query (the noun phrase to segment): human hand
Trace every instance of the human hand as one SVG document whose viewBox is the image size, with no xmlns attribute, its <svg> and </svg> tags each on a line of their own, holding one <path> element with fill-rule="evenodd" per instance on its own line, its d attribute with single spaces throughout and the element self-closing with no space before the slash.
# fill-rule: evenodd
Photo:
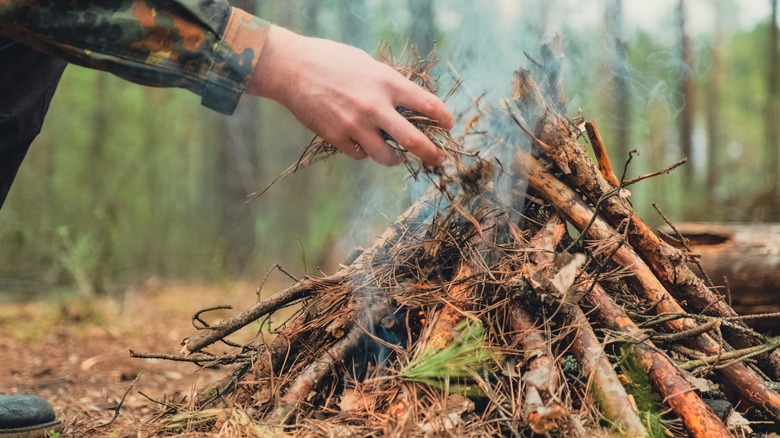
<svg viewBox="0 0 780 438">
<path fill-rule="evenodd" d="M 371 158 L 381 164 L 390 166 L 398 164 L 403 160 L 398 151 L 389 146 L 379 133 L 384 130 L 402 147 L 418 157 L 428 167 L 440 165 L 444 159 L 444 152 L 435 146 L 426 136 L 396 111 L 398 105 L 418 112 L 437 122 L 440 127 L 447 129 L 452 127 L 452 115 L 440 99 L 407 79 L 390 67 L 375 60 L 362 50 L 332 41 L 301 36 L 279 26 L 271 26 L 261 56 L 247 87 L 248 93 L 276 100 L 289 109 L 302 124 L 352 158 L 357 159 Z"/>
</svg>

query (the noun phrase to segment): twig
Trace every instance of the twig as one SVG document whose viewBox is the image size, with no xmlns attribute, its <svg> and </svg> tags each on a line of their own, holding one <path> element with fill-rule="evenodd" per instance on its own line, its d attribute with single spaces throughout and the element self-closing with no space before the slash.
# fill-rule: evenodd
<svg viewBox="0 0 780 438">
<path fill-rule="evenodd" d="M 642 175 L 624 182 L 620 185 L 624 188 L 637 183 L 646 179 L 666 174 L 668 174 L 678 167 L 686 163 L 688 158 L 683 158 L 677 162 L 661 170 Z"/>
<path fill-rule="evenodd" d="M 121 409 L 124 403 L 126 398 L 135 385 L 138 381 L 142 373 L 143 372 L 139 372 L 139 373 L 127 389 L 123 395 L 119 402 L 114 409 L 114 413 L 111 419 L 104 423 L 93 427 L 89 430 L 95 430 L 109 425 L 113 423 L 118 417 Z"/>
<path fill-rule="evenodd" d="M 192 323 L 195 328 L 199 330 L 211 327 L 206 321 L 201 318 L 201 314 L 209 312 L 219 310 L 231 310 L 233 307 L 229 305 L 218 305 L 220 306 L 215 306 L 202 309 L 198 311 L 193 315 L 192 319 Z M 196 321 L 202 325 L 200 327 L 195 324 Z"/>
<path fill-rule="evenodd" d="M 674 225 L 669 218 L 665 215 L 657 204 L 658 203 L 652 203 L 653 207 L 666 224 L 674 231 L 680 243 L 686 250 L 689 254 L 693 252 L 688 243 L 688 239 L 684 237 Z M 704 277 L 709 287 L 714 289 L 715 285 L 701 264 L 700 259 L 694 259 L 693 261 L 696 265 L 701 273 Z M 730 298 L 730 294 L 727 302 L 729 306 L 731 305 Z"/>
<path fill-rule="evenodd" d="M 625 161 L 622 174 L 620 180 L 622 185 L 627 175 L 629 166 L 634 156 L 639 154 L 638 150 L 633 150 L 629 151 L 629 155 Z"/>
<path fill-rule="evenodd" d="M 780 347 L 780 338 L 775 338 L 770 340 L 768 344 L 743 349 L 724 352 L 722 354 L 709 356 L 681 364 L 680 368 L 688 371 L 710 365 L 716 364 L 714 368 L 718 369 L 730 366 L 734 364 L 755 356 Z M 729 361 L 718 364 L 722 361 Z"/>
<path fill-rule="evenodd" d="M 155 359 L 194 363 L 203 366 L 209 366 L 219 364 L 231 364 L 236 362 L 249 360 L 253 357 L 253 353 L 244 353 L 228 356 L 218 356 L 207 354 L 200 354 L 187 356 L 160 354 L 155 354 L 137 353 L 130 349 L 130 357 L 144 359 Z"/>
<path fill-rule="evenodd" d="M 667 334 L 657 334 L 652 336 L 652 339 L 656 341 L 667 342 L 673 342 L 697 336 L 719 327 L 722 321 L 719 319 L 715 319 L 691 329 L 679 332 Z"/>
<path fill-rule="evenodd" d="M 173 404 L 163 401 L 157 400 L 151 397 L 143 392 L 139 390 L 138 394 L 142 396 L 151 402 L 165 407 L 167 409 L 161 414 L 163 415 L 176 412 L 181 408 Z"/>
<path fill-rule="evenodd" d="M 268 278 L 273 270 L 276 269 L 284 274 L 293 281 L 297 282 L 301 280 L 295 276 L 282 267 L 279 263 L 274 263 L 266 272 L 260 281 L 260 283 L 256 289 L 256 295 L 259 297 L 263 287 Z"/>
<path fill-rule="evenodd" d="M 501 102 L 503 107 L 507 109 L 511 117 L 516 124 L 521 130 L 538 144 L 539 144 L 546 153 L 550 154 L 554 153 L 554 149 L 548 144 L 537 137 L 526 127 L 526 123 L 524 117 L 515 110 L 513 105 L 510 104 L 508 100 L 502 98 Z"/>
<path fill-rule="evenodd" d="M 247 361 L 242 363 L 230 374 L 221 379 L 205 390 L 199 397 L 197 405 L 200 410 L 210 406 L 230 392 L 237 384 L 239 379 L 251 369 L 253 365 L 253 361 Z"/>
<path fill-rule="evenodd" d="M 748 319 L 758 319 L 764 317 L 775 317 L 775 314 L 766 314 L 766 316 L 760 314 L 754 315 L 739 315 L 731 317 L 721 317 L 686 313 L 658 313 L 652 318 L 639 325 L 645 327 L 661 324 L 678 319 L 687 318 L 692 319 L 698 322 L 707 323 L 714 321 L 719 321 L 719 326 L 727 327 L 735 331 L 740 331 L 760 339 L 762 344 L 766 342 L 766 337 L 750 328 L 743 325 L 736 324 L 732 321 L 742 321 Z M 779 312 L 776 316 L 780 316 Z"/>
<path fill-rule="evenodd" d="M 326 279 L 305 278 L 296 284 L 275 294 L 268 298 L 223 321 L 219 325 L 208 327 L 189 338 L 185 338 L 182 342 L 181 354 L 188 355 L 197 352 L 210 345 L 222 339 L 263 316 L 299 300 L 307 297 L 326 286 L 338 283 L 344 280 L 344 275 L 337 275 Z"/>
</svg>

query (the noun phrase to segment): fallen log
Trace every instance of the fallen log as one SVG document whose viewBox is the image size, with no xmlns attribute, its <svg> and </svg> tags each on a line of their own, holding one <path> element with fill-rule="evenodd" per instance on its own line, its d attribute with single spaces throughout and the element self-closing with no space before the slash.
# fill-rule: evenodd
<svg viewBox="0 0 780 438">
<path fill-rule="evenodd" d="M 685 239 L 687 248 L 698 256 L 697 260 L 714 284 L 738 314 L 745 315 L 780 312 L 780 224 L 704 223 L 676 223 L 673 229 L 667 225 L 659 230 L 660 236 L 668 243 L 682 250 L 687 250 L 677 238 L 678 231 Z M 747 319 L 748 325 L 765 330 L 776 326 L 780 321 L 780 317 L 776 316 L 771 318 Z M 690 268 L 695 270 L 699 267 L 689 263 Z"/>
</svg>

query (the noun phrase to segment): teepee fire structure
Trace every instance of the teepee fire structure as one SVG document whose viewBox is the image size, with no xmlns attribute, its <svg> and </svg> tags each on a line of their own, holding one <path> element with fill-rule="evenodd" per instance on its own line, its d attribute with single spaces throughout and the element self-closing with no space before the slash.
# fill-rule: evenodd
<svg viewBox="0 0 780 438">
<path fill-rule="evenodd" d="M 538 82 L 527 69 L 514 74 L 513 95 L 496 108 L 478 103 L 462 137 L 452 141 L 425 122 L 417 124 L 452 156 L 429 190 L 366 250 L 356 250 L 336 274 L 319 278 L 307 277 L 214 326 L 195 316 L 199 332 L 184 340 L 180 359 L 201 364 L 236 364 L 233 373 L 198 397 L 198 411 L 179 411 L 165 418 L 170 427 L 210 428 L 243 436 L 278 434 L 329 436 L 663 436 L 719 437 L 748 435 L 751 426 L 780 421 L 780 395 L 776 391 L 780 370 L 779 340 L 766 337 L 748 328 L 705 278 L 687 267 L 694 253 L 668 245 L 633 211 L 629 186 L 672 170 L 675 166 L 632 179 L 615 176 L 596 125 L 580 116 L 568 118 L 559 78 L 560 40 L 543 44 L 541 66 L 534 67 Z M 256 342 L 242 346 L 227 340 L 231 334 L 286 307 L 299 310 L 273 333 L 262 333 Z M 427 80 L 427 67 L 420 62 L 416 71 L 418 81 Z M 595 152 L 596 164 L 587 155 L 588 146 Z"/>
</svg>

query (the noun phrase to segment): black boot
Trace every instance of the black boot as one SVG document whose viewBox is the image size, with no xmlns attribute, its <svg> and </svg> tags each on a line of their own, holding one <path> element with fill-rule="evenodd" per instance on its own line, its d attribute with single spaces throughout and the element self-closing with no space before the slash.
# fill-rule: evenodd
<svg viewBox="0 0 780 438">
<path fill-rule="evenodd" d="M 50 404 L 45 400 L 37 396 L 21 395 L 8 396 L 0 394 L 0 438 L 29 438 L 46 437 L 53 431 L 59 431 L 62 427 L 60 421 L 56 419 L 54 411 Z"/>
</svg>

